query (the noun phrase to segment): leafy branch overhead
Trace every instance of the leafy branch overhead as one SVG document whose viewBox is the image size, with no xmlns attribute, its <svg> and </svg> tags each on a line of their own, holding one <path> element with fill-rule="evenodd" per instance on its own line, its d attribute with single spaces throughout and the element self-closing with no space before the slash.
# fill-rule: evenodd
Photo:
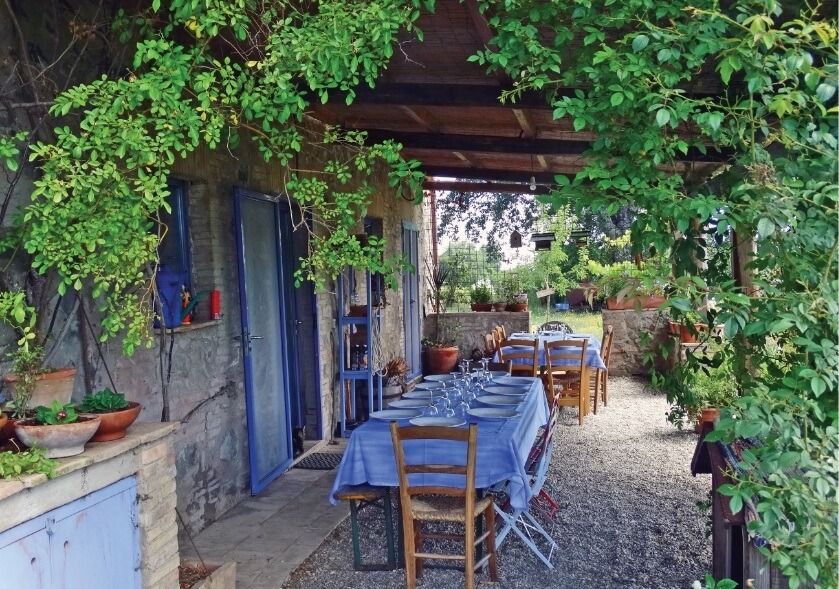
<svg viewBox="0 0 839 589">
<path fill-rule="evenodd" d="M 835 8 L 831 4 L 743 0 L 721 3 L 579 1 L 479 3 L 497 34 L 485 49 L 470 58 L 490 70 L 504 70 L 517 83 L 503 98 L 514 101 L 522 90 L 542 90 L 550 96 L 559 88 L 574 89 L 551 98 L 555 117 L 596 137 L 584 157 L 585 168 L 574 177 L 557 176 L 553 205 L 585 206 L 612 214 L 629 205 L 637 212 L 630 233 L 635 254 L 668 256 L 676 277 L 665 272 L 671 314 L 677 318 L 702 307 L 712 326 L 721 326 L 726 338 L 717 338 L 719 360 L 731 363 L 743 395 L 725 412 L 714 435 L 730 441 L 733 437 L 758 438 L 760 446 L 742 457 L 734 486 L 724 488 L 736 512 L 751 502 L 759 516 L 748 529 L 769 542 L 762 552 L 789 577 L 790 586 L 836 587 L 837 517 L 839 358 L 836 345 L 839 291 L 837 280 L 837 112 L 835 92 L 839 78 Z M 703 162 L 703 154 L 714 154 L 721 164 Z M 691 360 L 693 370 L 703 369 L 696 357 Z M 693 163 L 680 162 L 689 153 Z"/>
<path fill-rule="evenodd" d="M 93 296 L 104 300 L 103 340 L 124 333 L 123 348 L 128 354 L 144 339 L 148 325 L 156 247 L 166 227 L 159 227 L 158 210 L 166 207 L 167 181 L 175 162 L 202 148 L 233 151 L 242 139 L 253 142 L 264 160 L 290 167 L 305 144 L 337 143 L 337 134 L 329 133 L 325 139 L 307 129 L 303 117 L 312 100 L 326 101 L 331 90 L 345 91 L 350 102 L 359 83 L 373 84 L 390 57 L 398 33 L 404 29 L 422 35 L 413 27 L 421 8 L 420 2 L 322 2 L 312 11 L 291 2 L 188 2 L 175 0 L 164 10 L 156 3 L 138 14 L 118 13 L 116 21 L 124 43 L 137 42 L 132 69 L 124 75 L 75 86 L 56 97 L 50 113 L 67 123 L 54 129 L 55 141 L 32 144 L 29 155 L 42 169 L 25 216 L 25 247 L 37 272 L 56 271 L 61 293 L 90 284 Z M 352 147 L 349 159 L 331 154 L 306 173 L 291 168 L 284 189 L 315 211 L 313 249 L 298 278 L 313 279 L 320 288 L 346 263 L 389 274 L 391 283 L 402 261 L 382 260 L 383 242 L 374 240 L 365 246 L 353 247 L 349 232 L 373 195 L 371 176 L 376 167 L 385 166 L 395 194 L 414 201 L 420 197 L 423 177 L 416 162 L 405 162 L 394 143 L 363 146 L 363 135 L 339 141 Z M 9 160 L 17 149 L 11 139 L 0 140 L 0 157 Z"/>
</svg>

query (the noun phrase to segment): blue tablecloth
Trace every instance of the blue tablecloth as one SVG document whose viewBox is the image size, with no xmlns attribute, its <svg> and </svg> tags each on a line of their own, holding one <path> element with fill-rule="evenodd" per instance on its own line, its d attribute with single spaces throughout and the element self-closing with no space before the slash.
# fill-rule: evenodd
<svg viewBox="0 0 839 589">
<path fill-rule="evenodd" d="M 511 503 L 514 508 L 526 510 L 531 497 L 529 479 L 525 472 L 525 463 L 536 437 L 538 429 L 546 424 L 548 419 L 548 406 L 541 381 L 536 378 L 523 404 L 519 406 L 521 416 L 505 420 L 488 420 L 469 417 L 470 421 L 478 424 L 476 487 L 483 489 L 506 480 L 511 480 Z M 330 501 L 335 504 L 334 494 L 341 486 L 367 483 L 377 486 L 397 487 L 399 483 L 388 422 L 372 419 L 352 432 L 330 493 Z M 440 441 L 406 444 L 406 459 L 408 463 L 423 460 L 431 462 L 451 460 L 451 450 L 453 442 Z M 445 475 L 428 475 L 423 484 L 452 485 L 452 477 Z"/>
<path fill-rule="evenodd" d="M 574 334 L 581 336 L 587 336 L 589 341 L 586 353 L 586 366 L 604 370 L 606 369 L 605 363 L 600 355 L 600 343 L 596 336 L 589 334 Z M 539 335 L 539 362 L 540 366 L 546 366 L 544 343 L 547 341 L 554 341 L 562 338 L 558 336 L 546 335 Z M 519 346 L 508 346 L 503 348 L 504 351 L 510 352 L 514 350 L 526 349 Z M 527 362 L 523 359 L 512 359 L 513 365 L 522 365 Z M 573 360 L 561 360 L 562 365 L 569 365 L 573 364 Z M 512 334 L 509 339 L 519 339 L 520 334 Z M 496 351 L 493 361 L 499 361 L 499 355 Z M 528 334 L 530 338 L 535 339 L 536 334 Z"/>
</svg>

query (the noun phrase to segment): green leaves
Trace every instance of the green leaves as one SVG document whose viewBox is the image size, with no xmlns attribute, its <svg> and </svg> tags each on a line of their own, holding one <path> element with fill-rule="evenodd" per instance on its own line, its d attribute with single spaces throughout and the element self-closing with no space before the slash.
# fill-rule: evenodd
<svg viewBox="0 0 839 589">
<path fill-rule="evenodd" d="M 637 36 L 636 36 L 632 42 L 632 47 L 635 52 L 641 52 L 649 43 L 649 36 L 642 34 Z"/>
</svg>

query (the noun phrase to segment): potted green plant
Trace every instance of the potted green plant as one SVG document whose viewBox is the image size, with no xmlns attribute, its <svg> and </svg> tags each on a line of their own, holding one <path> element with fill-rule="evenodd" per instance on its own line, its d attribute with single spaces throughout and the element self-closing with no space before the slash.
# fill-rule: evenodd
<svg viewBox="0 0 839 589">
<path fill-rule="evenodd" d="M 410 367 L 407 363 L 404 357 L 399 356 L 388 361 L 384 370 L 384 385 L 382 393 L 383 397 L 383 403 L 388 400 L 394 400 L 402 396 L 404 388 L 407 384 L 407 377 L 410 371 Z"/>
<path fill-rule="evenodd" d="M 628 262 L 610 266 L 594 284 L 593 288 L 586 290 L 590 305 L 594 296 L 605 299 L 606 310 L 651 309 L 655 309 L 661 306 L 666 300 L 664 289 L 664 285 L 642 270 Z"/>
<path fill-rule="evenodd" d="M 93 442 L 102 442 L 120 439 L 125 437 L 127 428 L 137 419 L 142 407 L 138 402 L 126 401 L 123 394 L 114 393 L 109 387 L 95 394 L 89 394 L 84 397 L 79 407 L 79 411 L 84 415 L 98 415 L 100 419 L 100 425 L 96 433 L 89 441 Z"/>
<path fill-rule="evenodd" d="M 699 313 L 692 311 L 688 311 L 682 314 L 683 319 L 678 323 L 680 339 L 682 343 L 693 344 L 698 342 L 699 332 L 708 331 L 708 325 Z"/>
<path fill-rule="evenodd" d="M 100 423 L 100 417 L 94 415 L 82 416 L 78 414 L 74 403 L 62 404 L 56 400 L 49 407 L 43 406 L 36 407 L 34 419 L 28 419 L 17 422 L 15 429 L 16 434 L 23 444 L 30 448 L 35 447 L 43 449 L 46 458 L 56 458 L 76 455 L 83 452 L 85 443 L 96 433 Z"/>
<path fill-rule="evenodd" d="M 522 312 L 527 311 L 528 305 L 528 295 L 525 293 L 517 293 L 508 299 L 506 309 L 507 311 L 516 312 Z"/>
<path fill-rule="evenodd" d="M 447 374 L 453 371 L 457 364 L 459 350 L 452 340 L 446 339 L 430 339 L 426 338 L 421 341 L 424 357 L 424 372 L 427 374 Z"/>
<path fill-rule="evenodd" d="M 493 306 L 491 302 L 492 294 L 488 286 L 484 285 L 478 285 L 471 289 L 470 294 L 471 310 L 477 312 L 487 312 L 492 310 Z"/>
</svg>

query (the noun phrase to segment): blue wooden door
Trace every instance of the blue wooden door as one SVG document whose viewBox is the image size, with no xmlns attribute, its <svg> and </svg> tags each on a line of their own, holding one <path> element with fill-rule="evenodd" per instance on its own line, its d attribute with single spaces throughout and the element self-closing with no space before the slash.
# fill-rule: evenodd
<svg viewBox="0 0 839 589">
<path fill-rule="evenodd" d="M 292 280 L 289 255 L 284 255 L 283 248 L 290 247 L 290 236 L 283 233 L 283 222 L 280 205 L 269 197 L 242 189 L 235 189 L 235 203 L 243 351 L 252 493 L 257 494 L 292 464 L 293 456 L 291 415 L 294 409 L 290 399 L 290 392 L 298 389 L 294 385 L 298 371 L 291 369 L 294 344 L 289 337 L 294 333 L 289 327 L 295 318 L 289 316 L 293 307 Z"/>
<path fill-rule="evenodd" d="M 0 569 L 3 578 L 14 582 L 13 587 L 42 589 L 141 589 L 136 480 L 130 477 L 17 526 L 0 534 Z"/>
<path fill-rule="evenodd" d="M 408 222 L 403 222 L 403 230 L 402 239 L 403 253 L 411 267 L 404 270 L 402 279 L 403 293 L 403 320 L 405 339 L 404 346 L 405 358 L 411 369 L 411 376 L 421 373 L 421 352 L 420 348 L 421 332 L 420 306 L 419 295 L 419 259 L 418 242 L 419 232 L 418 227 Z"/>
</svg>

